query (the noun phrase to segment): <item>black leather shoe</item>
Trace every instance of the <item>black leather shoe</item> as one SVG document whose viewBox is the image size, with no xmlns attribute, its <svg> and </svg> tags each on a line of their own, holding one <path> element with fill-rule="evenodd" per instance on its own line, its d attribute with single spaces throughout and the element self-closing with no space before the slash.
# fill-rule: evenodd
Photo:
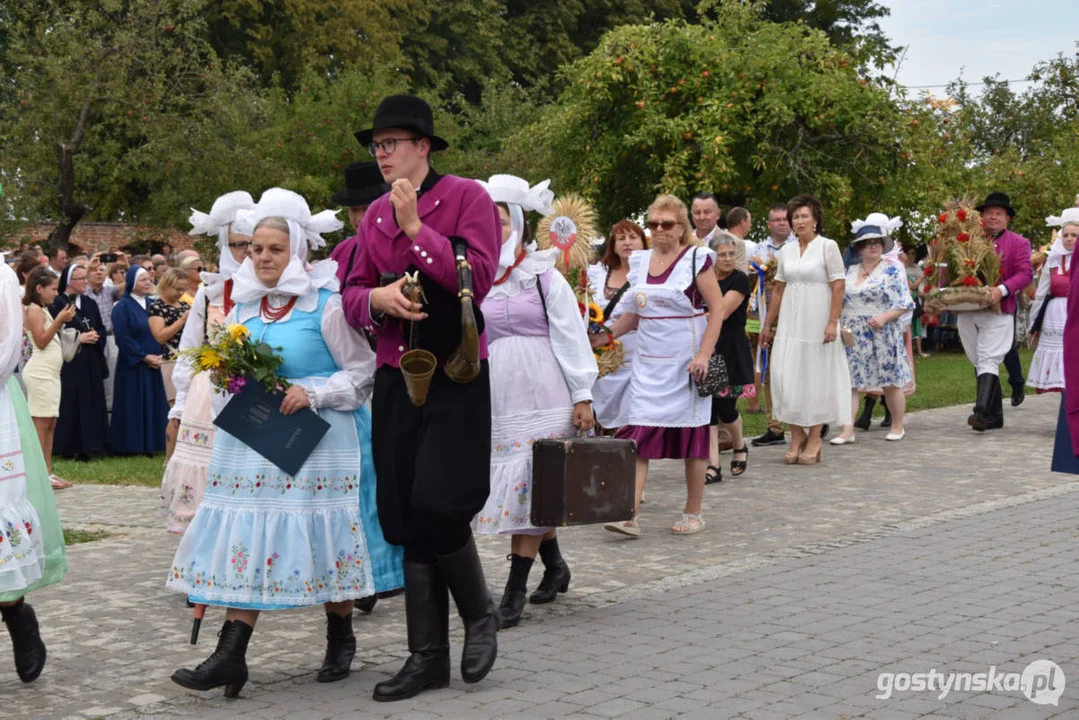
<svg viewBox="0 0 1079 720">
<path fill-rule="evenodd" d="M 554 601 L 559 593 L 567 593 L 570 584 L 571 576 L 570 569 L 560 552 L 557 537 L 541 542 L 539 553 L 545 568 L 544 574 L 537 588 L 529 598 L 531 604 L 546 604 Z"/>
<path fill-rule="evenodd" d="M 193 670 L 181 669 L 174 672 L 171 678 L 174 682 L 186 688 L 199 691 L 205 691 L 225 686 L 224 696 L 228 698 L 236 698 L 248 679 L 248 670 L 245 659 L 247 647 L 254 628 L 238 620 L 225 622 L 220 633 L 217 647 L 210 657 Z"/>
<path fill-rule="evenodd" d="M 864 399 L 863 411 L 853 423 L 854 427 L 864 431 L 868 431 L 871 425 L 872 417 L 876 402 L 876 398 L 872 396 L 866 395 Z"/>
<path fill-rule="evenodd" d="M 0 607 L 0 612 L 11 637 L 17 674 L 23 683 L 30 683 L 37 679 L 44 668 L 47 656 L 47 650 L 40 636 L 39 625 L 32 607 L 26 603 L 23 597 L 14 606 Z"/>
<path fill-rule="evenodd" d="M 450 680 L 448 593 L 446 584 L 437 565 L 405 562 L 404 573 L 406 587 L 405 602 L 408 644 L 410 655 L 402 668 L 394 677 L 375 686 L 373 696 L 374 701 L 387 702 L 408 699 L 425 690 L 449 687 Z"/>
<path fill-rule="evenodd" d="M 438 564 L 464 624 L 465 638 L 461 662 L 461 675 L 466 683 L 475 683 L 480 681 L 489 673 L 497 657 L 497 636 L 501 615 L 492 600 L 475 543 L 474 537 L 470 537 L 467 543 L 455 553 L 437 557 Z"/>
<path fill-rule="evenodd" d="M 767 430 L 765 433 L 758 437 L 751 440 L 751 445 L 758 447 L 777 445 L 786 443 L 786 438 L 784 433 L 776 433 L 771 430 Z"/>
<path fill-rule="evenodd" d="M 325 683 L 339 681 L 349 676 L 351 663 L 356 653 L 356 640 L 353 632 L 351 612 L 348 616 L 343 617 L 333 613 L 327 613 L 327 646 L 324 660 L 316 679 L 320 683 Z"/>
<path fill-rule="evenodd" d="M 1022 404 L 1025 399 L 1025 386 L 1021 385 L 1012 385 L 1011 403 L 1012 407 L 1016 407 Z"/>
<path fill-rule="evenodd" d="M 354 600 L 354 607 L 364 613 L 371 613 L 375 607 L 379 598 L 378 595 L 372 595 L 367 597 Z"/>
<path fill-rule="evenodd" d="M 510 628 L 516 626 L 519 622 L 526 602 L 527 590 L 527 581 L 534 559 L 512 554 L 508 557 L 511 561 L 511 569 L 499 608 L 501 619 L 500 628 Z"/>
</svg>

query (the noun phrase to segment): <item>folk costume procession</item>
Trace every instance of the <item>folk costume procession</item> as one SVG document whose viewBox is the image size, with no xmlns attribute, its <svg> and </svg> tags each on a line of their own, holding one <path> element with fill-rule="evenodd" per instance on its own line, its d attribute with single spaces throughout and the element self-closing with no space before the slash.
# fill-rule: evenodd
<svg viewBox="0 0 1079 720">
<path fill-rule="evenodd" d="M 284 188 L 223 193 L 205 213 L 192 209 L 190 234 L 215 240 L 216 272 L 186 263 L 190 312 L 168 344 L 149 322 L 153 270 L 132 264 L 104 315 L 96 301 L 110 296 L 82 265 L 30 274 L 22 291 L 12 270 L 0 267 L 0 317 L 6 331 L 0 341 L 0 610 L 13 642 L 18 677 L 31 683 L 45 666 L 46 651 L 28 594 L 63 579 L 66 559 L 51 477 L 51 452 L 83 458 L 103 452 L 152 455 L 176 441 L 163 470 L 159 513 L 178 544 L 164 585 L 195 609 L 196 631 L 208 607 L 222 622 L 214 651 L 196 667 L 177 669 L 170 678 L 184 688 L 238 697 L 249 678 L 247 656 L 261 612 L 322 605 L 327 639 L 315 680 L 325 683 L 347 679 L 358 648 L 352 613 L 403 592 L 408 655 L 398 672 L 373 687 L 374 701 L 394 702 L 451 685 L 450 599 L 464 627 L 458 674 L 468 684 L 484 681 L 499 658 L 498 632 L 522 623 L 528 605 L 551 604 L 570 589 L 572 572 L 556 532 L 585 502 L 593 512 L 603 501 L 570 499 L 597 476 L 591 441 L 629 450 L 613 490 L 624 491 L 597 523 L 623 540 L 643 538 L 640 517 L 651 460 L 680 460 L 685 466 L 686 500 L 669 533 L 684 537 L 705 531 L 704 486 L 722 480 L 714 427 L 730 439 L 732 477 L 746 474 L 750 456 L 737 403 L 754 383 L 763 382 L 769 432 L 754 446 L 788 442 L 782 462 L 799 467 L 821 463 L 829 423 L 843 428 L 831 446 L 855 443 L 860 399 L 884 395 L 889 415 L 888 442 L 904 440 L 906 396 L 915 391 L 911 323 L 916 306 L 955 314 L 962 346 L 975 371 L 978 399 L 968 424 L 978 432 L 1004 426 L 998 366 L 1014 345 L 1017 298 L 1033 281 L 1030 243 L 1006 227 L 1016 213 L 1007 194 L 994 192 L 980 205 L 955 200 L 942 217 L 924 274 L 902 265 L 898 238 L 903 220 L 878 211 L 852 223 L 847 267 L 838 243 L 821 235 L 824 211 L 818 198 L 804 194 L 770 208 L 768 243 L 745 241 L 751 222 L 746 210 L 736 234 L 721 230 L 714 196 L 702 192 L 693 203 L 696 232 L 684 200 L 661 193 L 642 218 L 614 223 L 597 258 L 590 247 L 598 232 L 582 232 L 549 185 L 502 173 L 481 181 L 436 172 L 432 158 L 449 144 L 436 134 L 431 107 L 417 96 L 393 95 L 381 101 L 370 126 L 354 135 L 374 161 L 349 164 L 332 204 L 346 209 L 353 233 L 325 255 L 326 235 L 344 228 L 335 210 L 313 212 L 304 196 Z M 1073 250 L 1079 235 L 1079 207 L 1045 219 L 1059 231 L 1038 278 L 1028 334 L 1039 341 L 1027 382 L 1039 392 L 1061 392 L 1075 369 L 1068 359 Z M 496 605 L 474 536 L 508 536 L 509 577 Z M 297 433 L 319 432 L 291 467 L 259 430 L 272 417 Z M 985 231 L 969 242 L 992 244 L 984 267 L 952 253 L 975 223 Z M 562 523 L 544 519 L 540 497 L 561 494 Z M 34 349 L 23 371 L 29 404 L 15 377 L 25 335 Z M 540 447 L 565 452 L 563 468 L 539 467 Z M 1060 423 L 1079 427 L 1079 401 L 1063 399 Z M 530 595 L 529 577 L 538 556 L 544 572 Z M 111 429 L 103 382 L 114 381 Z M 118 352 L 114 371 L 107 361 L 110 342 Z M 165 392 L 169 356 L 174 398 Z M 60 330 L 75 330 L 73 352 Z"/>
</svg>

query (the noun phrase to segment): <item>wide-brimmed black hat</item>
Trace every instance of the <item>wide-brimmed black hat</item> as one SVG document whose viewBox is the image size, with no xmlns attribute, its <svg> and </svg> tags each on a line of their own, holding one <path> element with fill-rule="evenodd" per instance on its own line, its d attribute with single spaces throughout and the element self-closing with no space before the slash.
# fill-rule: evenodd
<svg viewBox="0 0 1079 720">
<path fill-rule="evenodd" d="M 389 185 L 385 183 L 381 172 L 376 162 L 357 162 L 345 167 L 345 187 L 334 194 L 331 198 L 331 204 L 353 207 L 357 206 L 368 205 L 378 198 L 390 191 Z"/>
<path fill-rule="evenodd" d="M 991 192 L 983 203 L 975 208 L 979 213 L 983 212 L 986 207 L 998 207 L 1006 210 L 1010 218 L 1015 218 L 1016 212 L 1010 202 L 1010 198 L 1006 193 L 1000 192 Z"/>
<path fill-rule="evenodd" d="M 432 152 L 448 149 L 448 142 L 434 134 L 433 114 L 429 104 L 421 98 L 411 95 L 393 95 L 384 99 L 377 108 L 372 128 L 356 132 L 355 136 L 361 145 L 367 147 L 372 141 L 375 130 L 398 128 L 411 130 L 430 139 Z"/>
</svg>

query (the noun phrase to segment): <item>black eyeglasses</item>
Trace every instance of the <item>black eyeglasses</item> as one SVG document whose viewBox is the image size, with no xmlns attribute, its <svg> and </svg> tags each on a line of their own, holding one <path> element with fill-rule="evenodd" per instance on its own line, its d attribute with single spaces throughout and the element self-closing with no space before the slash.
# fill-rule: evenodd
<svg viewBox="0 0 1079 720">
<path fill-rule="evenodd" d="M 228 247 L 235 249 L 245 250 L 251 247 L 252 243 L 249 241 L 239 241 L 235 242 L 229 242 Z"/>
<path fill-rule="evenodd" d="M 670 220 L 658 221 L 650 220 L 646 222 L 646 227 L 650 230 L 655 231 L 660 228 L 664 231 L 670 231 L 679 224 L 679 222 Z"/>
<path fill-rule="evenodd" d="M 373 157 L 377 157 L 377 152 L 380 148 L 387 155 L 394 153 L 399 142 L 416 141 L 423 139 L 418 137 L 412 137 L 408 138 L 389 138 L 382 141 L 369 143 L 367 147 L 369 154 Z"/>
</svg>

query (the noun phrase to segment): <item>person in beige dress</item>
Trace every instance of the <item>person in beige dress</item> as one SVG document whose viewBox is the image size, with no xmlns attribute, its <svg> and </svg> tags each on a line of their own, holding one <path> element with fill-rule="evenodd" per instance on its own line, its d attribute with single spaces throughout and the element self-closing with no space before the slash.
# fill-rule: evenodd
<svg viewBox="0 0 1079 720">
<path fill-rule="evenodd" d="M 27 279 L 23 301 L 25 316 L 25 331 L 33 351 L 22 375 L 27 391 L 28 405 L 44 456 L 52 485 L 55 489 L 69 488 L 72 484 L 52 474 L 52 446 L 61 400 L 61 373 L 63 362 L 59 333 L 63 326 L 75 316 L 76 307 L 70 303 L 54 319 L 48 309 L 58 294 L 58 279 L 44 266 L 31 272 Z"/>
</svg>

